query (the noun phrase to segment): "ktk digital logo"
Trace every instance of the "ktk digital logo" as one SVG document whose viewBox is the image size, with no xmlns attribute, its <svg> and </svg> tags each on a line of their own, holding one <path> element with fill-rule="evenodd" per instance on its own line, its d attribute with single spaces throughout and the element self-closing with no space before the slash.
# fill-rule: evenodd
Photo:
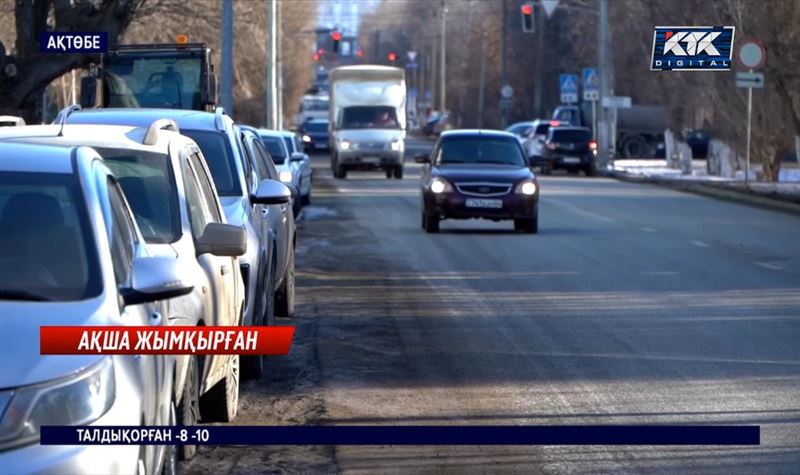
<svg viewBox="0 0 800 475">
<path fill-rule="evenodd" d="M 669 27 L 655 26 L 651 70 L 674 71 L 723 71 L 730 70 L 733 51 L 733 46 L 735 26 L 679 27 Z"/>
</svg>

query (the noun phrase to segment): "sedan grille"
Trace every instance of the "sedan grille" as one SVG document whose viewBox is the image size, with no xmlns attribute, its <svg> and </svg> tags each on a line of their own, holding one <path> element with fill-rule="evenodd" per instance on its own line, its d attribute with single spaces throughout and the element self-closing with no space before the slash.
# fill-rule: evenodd
<svg viewBox="0 0 800 475">
<path fill-rule="evenodd" d="M 456 187 L 459 192 L 466 195 L 486 197 L 491 196 L 500 196 L 508 194 L 510 192 L 512 185 L 500 183 L 482 183 L 457 183 Z"/>
</svg>

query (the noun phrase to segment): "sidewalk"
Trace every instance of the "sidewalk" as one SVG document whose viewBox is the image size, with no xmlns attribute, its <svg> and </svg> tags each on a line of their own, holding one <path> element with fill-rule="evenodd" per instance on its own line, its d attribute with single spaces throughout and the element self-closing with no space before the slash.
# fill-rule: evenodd
<svg viewBox="0 0 800 475">
<path fill-rule="evenodd" d="M 795 164 L 783 164 L 779 177 L 780 181 L 775 183 L 752 181 L 745 185 L 743 171 L 738 171 L 734 179 L 706 175 L 706 160 L 693 160 L 691 175 L 683 175 L 680 170 L 668 168 L 666 160 L 646 159 L 644 160 L 616 160 L 609 170 L 611 176 L 623 180 L 658 184 L 682 190 L 734 201 L 796 213 L 800 213 L 800 168 Z M 758 169 L 753 167 L 751 177 L 755 176 Z"/>
</svg>

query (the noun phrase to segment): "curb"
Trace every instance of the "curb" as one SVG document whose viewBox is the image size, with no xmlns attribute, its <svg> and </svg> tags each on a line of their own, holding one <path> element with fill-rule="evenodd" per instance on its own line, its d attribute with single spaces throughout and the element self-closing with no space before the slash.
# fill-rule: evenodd
<svg viewBox="0 0 800 475">
<path fill-rule="evenodd" d="M 761 208 L 773 210 L 800 215 L 800 201 L 795 202 L 782 197 L 766 194 L 759 194 L 727 188 L 726 186 L 700 182 L 648 177 L 637 175 L 633 175 L 623 172 L 609 172 L 607 176 L 621 181 L 644 184 L 652 184 L 680 191 L 687 192 Z"/>
</svg>

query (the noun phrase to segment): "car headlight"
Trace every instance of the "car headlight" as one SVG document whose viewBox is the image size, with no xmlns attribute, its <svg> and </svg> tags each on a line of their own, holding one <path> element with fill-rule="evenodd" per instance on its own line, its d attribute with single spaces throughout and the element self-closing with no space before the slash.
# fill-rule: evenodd
<svg viewBox="0 0 800 475">
<path fill-rule="evenodd" d="M 448 191 L 452 191 L 452 186 L 448 182 L 441 178 L 436 177 L 431 180 L 429 187 L 432 193 L 439 194 Z"/>
<path fill-rule="evenodd" d="M 292 175 L 291 171 L 286 171 L 285 169 L 284 171 L 280 171 L 279 176 L 279 180 L 284 183 L 291 183 L 293 179 L 293 175 Z"/>
<path fill-rule="evenodd" d="M 48 384 L 25 387 L 0 394 L 0 403 L 5 395 L 9 401 L 0 421 L 0 450 L 33 442 L 39 439 L 39 433 L 41 425 L 84 425 L 95 421 L 108 411 L 114 402 L 116 394 L 114 369 L 112 358 L 104 358 L 101 362 L 73 377 Z"/>
<path fill-rule="evenodd" d="M 531 196 L 535 194 L 537 189 L 536 184 L 532 181 L 525 181 L 516 186 L 516 193 Z"/>
<path fill-rule="evenodd" d="M 312 142 L 311 141 L 311 137 L 308 135 L 303 135 L 302 137 L 302 141 L 308 143 Z"/>
<path fill-rule="evenodd" d="M 339 145 L 341 150 L 347 150 L 349 149 L 351 145 L 350 142 L 346 141 L 347 140 L 342 140 Z"/>
<path fill-rule="evenodd" d="M 390 147 L 392 151 L 399 151 L 401 148 L 401 144 L 400 140 L 396 140 L 392 142 L 391 141 Z"/>
</svg>

